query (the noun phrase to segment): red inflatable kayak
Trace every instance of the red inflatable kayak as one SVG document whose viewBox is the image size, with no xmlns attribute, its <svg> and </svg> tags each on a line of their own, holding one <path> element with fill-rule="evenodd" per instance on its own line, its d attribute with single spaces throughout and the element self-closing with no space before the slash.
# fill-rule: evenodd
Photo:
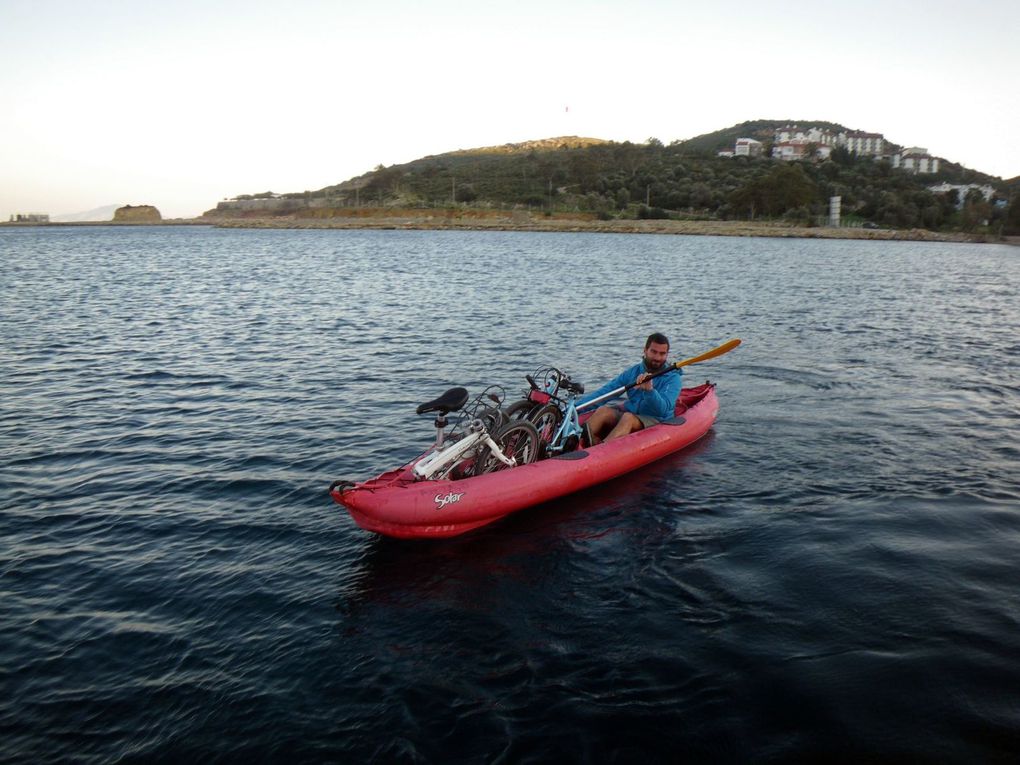
<svg viewBox="0 0 1020 765">
<path fill-rule="evenodd" d="M 333 499 L 346 508 L 357 525 L 369 531 L 400 538 L 429 538 L 454 536 L 493 522 L 519 510 L 551 500 L 614 478 L 662 458 L 695 442 L 708 432 L 717 416 L 718 402 L 712 383 L 682 390 L 673 418 L 624 437 L 585 449 L 505 470 L 457 480 L 415 480 L 410 468 L 419 458 L 406 465 L 361 483 L 335 485 L 330 492 Z"/>
</svg>

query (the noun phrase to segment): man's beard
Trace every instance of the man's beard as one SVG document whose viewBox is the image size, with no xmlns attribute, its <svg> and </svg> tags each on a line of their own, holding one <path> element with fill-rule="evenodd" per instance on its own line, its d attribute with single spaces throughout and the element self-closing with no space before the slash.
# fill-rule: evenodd
<svg viewBox="0 0 1020 765">
<path fill-rule="evenodd" d="M 656 372 L 662 369 L 665 365 L 665 361 L 657 365 L 650 361 L 648 357 L 644 355 L 644 359 L 643 357 L 645 368 L 650 372 Z"/>
</svg>

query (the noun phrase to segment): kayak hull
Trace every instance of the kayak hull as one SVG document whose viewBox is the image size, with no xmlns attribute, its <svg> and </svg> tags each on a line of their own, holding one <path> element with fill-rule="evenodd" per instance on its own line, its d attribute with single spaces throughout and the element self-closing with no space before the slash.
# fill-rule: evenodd
<svg viewBox="0 0 1020 765">
<path fill-rule="evenodd" d="M 459 480 L 415 481 L 411 470 L 411 463 L 361 483 L 339 486 L 331 490 L 331 497 L 346 509 L 357 525 L 366 530 L 397 538 L 435 538 L 455 536 L 496 521 L 522 509 L 555 499 L 618 477 L 689 446 L 707 433 L 717 417 L 718 401 L 712 383 L 682 391 L 676 416 L 633 434 L 583 450 L 511 469 Z"/>
</svg>

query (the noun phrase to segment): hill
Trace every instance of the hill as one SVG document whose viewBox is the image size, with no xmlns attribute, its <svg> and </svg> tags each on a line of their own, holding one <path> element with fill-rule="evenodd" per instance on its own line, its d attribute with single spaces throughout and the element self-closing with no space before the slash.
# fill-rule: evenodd
<svg viewBox="0 0 1020 765">
<path fill-rule="evenodd" d="M 279 215 L 322 218 L 350 208 L 422 208 L 521 209 L 557 213 L 584 213 L 602 218 L 658 218 L 714 220 L 768 219 L 813 225 L 826 215 L 829 197 L 841 196 L 844 223 L 851 225 L 875 224 L 888 227 L 993 232 L 1002 228 L 1011 189 L 1001 180 L 943 160 L 937 174 L 916 175 L 839 148 L 825 161 L 783 162 L 766 157 L 719 157 L 716 152 L 741 137 L 756 137 L 770 145 L 775 130 L 795 122 L 758 120 L 666 145 L 652 138 L 646 144 L 618 143 L 594 138 L 562 137 L 432 155 L 400 165 L 380 166 L 368 173 L 312 192 L 246 194 L 220 204 L 205 216 L 219 218 Z M 971 195 L 961 201 L 956 192 L 934 193 L 927 188 L 938 183 L 988 185 L 995 196 Z M 800 125 L 846 131 L 840 124 L 801 120 Z"/>
<path fill-rule="evenodd" d="M 114 204 L 92 209 L 92 210 L 75 213 L 69 213 L 50 216 L 52 222 L 101 222 L 112 221 L 116 210 L 120 205 Z"/>
</svg>

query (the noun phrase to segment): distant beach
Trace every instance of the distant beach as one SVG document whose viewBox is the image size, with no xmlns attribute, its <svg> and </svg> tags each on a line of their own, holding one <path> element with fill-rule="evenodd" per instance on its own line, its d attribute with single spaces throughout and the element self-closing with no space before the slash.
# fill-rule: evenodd
<svg viewBox="0 0 1020 765">
<path fill-rule="evenodd" d="M 227 228 L 371 229 L 476 230 L 649 234 L 800 238 L 930 241 L 980 243 L 990 241 L 986 235 L 972 235 L 956 232 L 935 232 L 924 229 L 869 229 L 857 227 L 809 227 L 777 222 L 690 220 L 600 220 L 591 215 L 556 214 L 549 216 L 516 211 L 439 210 L 431 209 L 415 210 L 405 208 L 391 212 L 376 210 L 371 214 L 359 214 L 355 209 L 348 215 L 335 215 L 327 217 L 293 216 L 226 218 L 202 218 L 208 223 Z"/>
<path fill-rule="evenodd" d="M 924 229 L 893 229 L 853 227 L 801 226 L 779 221 L 647 220 L 600 220 L 592 215 L 559 213 L 549 216 L 538 213 L 515 211 L 476 210 L 351 208 L 326 216 L 299 215 L 235 217 L 203 216 L 187 219 L 168 219 L 158 222 L 129 222 L 111 221 L 47 223 L 0 223 L 0 228 L 51 226 L 75 227 L 92 226 L 202 225 L 226 228 L 458 230 L 562 232 L 795 238 L 1020 244 L 1020 237 L 993 238 L 985 234 L 969 234 L 958 232 L 937 232 Z"/>
</svg>

